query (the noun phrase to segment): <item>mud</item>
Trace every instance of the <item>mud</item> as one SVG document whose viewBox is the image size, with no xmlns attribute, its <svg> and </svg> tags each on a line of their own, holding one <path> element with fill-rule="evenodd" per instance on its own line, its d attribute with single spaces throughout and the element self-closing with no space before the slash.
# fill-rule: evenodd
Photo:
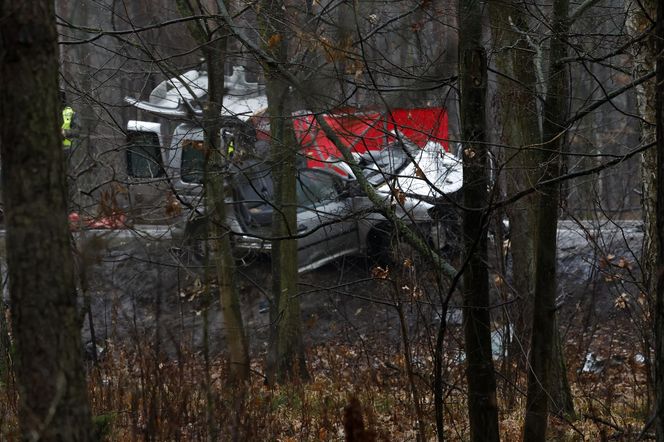
<svg viewBox="0 0 664 442">
<path fill-rule="evenodd" d="M 214 353 L 224 350 L 224 330 L 216 288 L 204 285 L 204 269 L 182 265 L 179 253 L 173 248 L 167 228 L 154 230 L 114 232 L 87 232 L 78 236 L 80 253 L 79 265 L 87 271 L 86 293 L 89 297 L 96 341 L 103 346 L 109 342 L 142 343 L 171 355 L 182 348 L 201 349 L 207 332 L 210 351 Z M 389 280 L 375 279 L 371 261 L 364 258 L 348 258 L 300 276 L 299 286 L 305 339 L 307 343 L 348 342 L 363 345 L 377 339 L 400 344 L 399 307 L 411 336 L 429 334 L 439 322 L 440 296 L 446 294 L 428 281 L 426 267 L 389 271 Z M 597 225 L 562 222 L 559 229 L 558 285 L 561 326 L 568 326 L 592 319 L 600 321 L 616 317 L 616 298 L 622 296 L 629 305 L 637 305 L 639 293 L 638 258 L 642 240 L 642 230 L 638 224 Z M 267 349 L 270 299 L 270 267 L 268 259 L 257 259 L 237 269 L 244 320 L 253 353 L 259 353 Z M 452 326 L 461 324 L 460 303 L 453 299 L 447 320 Z M 90 340 L 90 325 L 87 318 L 84 329 L 85 339 Z M 501 266 L 494 264 L 492 275 L 496 276 Z"/>
</svg>

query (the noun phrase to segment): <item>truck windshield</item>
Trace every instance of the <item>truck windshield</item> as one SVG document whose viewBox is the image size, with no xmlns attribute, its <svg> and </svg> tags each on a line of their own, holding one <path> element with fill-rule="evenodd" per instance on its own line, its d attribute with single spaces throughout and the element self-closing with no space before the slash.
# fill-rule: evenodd
<svg viewBox="0 0 664 442">
<path fill-rule="evenodd" d="M 237 203 L 241 203 L 252 223 L 263 226 L 270 225 L 272 220 L 274 193 L 274 185 L 269 165 L 262 163 L 255 163 L 251 166 L 238 169 L 233 178 L 233 186 Z M 338 198 L 338 193 L 334 178 L 329 174 L 313 169 L 298 170 L 296 185 L 296 191 L 298 211 L 302 211 Z"/>
</svg>

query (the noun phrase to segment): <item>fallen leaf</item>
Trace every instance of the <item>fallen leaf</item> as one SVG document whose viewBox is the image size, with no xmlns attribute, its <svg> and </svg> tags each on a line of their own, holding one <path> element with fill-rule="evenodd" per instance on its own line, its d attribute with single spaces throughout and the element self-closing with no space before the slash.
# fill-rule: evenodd
<svg viewBox="0 0 664 442">
<path fill-rule="evenodd" d="M 385 268 L 378 266 L 376 266 L 371 269 L 371 274 L 372 278 L 377 279 L 387 279 L 389 275 L 389 268 Z"/>
<path fill-rule="evenodd" d="M 626 259 L 623 257 L 621 257 L 617 265 L 618 267 L 623 268 L 627 268 L 630 266 L 630 262 Z"/>
<path fill-rule="evenodd" d="M 625 293 L 623 293 L 617 297 L 614 302 L 614 307 L 618 309 L 623 310 L 627 308 L 628 306 L 629 296 Z"/>
<path fill-rule="evenodd" d="M 281 42 L 282 38 L 281 34 L 273 34 L 268 40 L 268 47 L 272 49 L 273 49 Z"/>
</svg>

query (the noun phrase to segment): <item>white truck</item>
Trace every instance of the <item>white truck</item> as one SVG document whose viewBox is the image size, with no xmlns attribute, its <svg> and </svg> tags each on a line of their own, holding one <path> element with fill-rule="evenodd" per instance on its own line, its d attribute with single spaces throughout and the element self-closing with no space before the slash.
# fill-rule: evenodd
<svg viewBox="0 0 664 442">
<path fill-rule="evenodd" d="M 451 252 L 450 235 L 457 235 L 454 202 L 462 183 L 461 161 L 444 147 L 447 128 L 444 108 L 429 109 L 403 109 L 390 113 L 390 119 L 385 118 L 386 113 L 352 111 L 324 116 L 350 147 L 364 175 L 380 194 L 429 241 L 441 250 Z M 204 236 L 206 221 L 202 197 L 204 156 L 202 152 L 203 132 L 199 123 L 207 93 L 207 74 L 203 71 L 190 71 L 158 84 L 146 102 L 129 97 L 124 99 L 130 104 L 157 117 L 159 122 L 131 120 L 127 123 L 127 168 L 129 179 L 131 215 L 142 222 L 162 223 L 175 221 L 175 234 L 185 246 Z M 393 230 L 360 190 L 356 178 L 335 147 L 310 113 L 298 112 L 293 120 L 304 161 L 298 170 L 297 189 L 298 201 L 297 230 L 300 271 L 314 269 L 342 256 L 366 253 L 387 257 L 397 238 Z M 243 69 L 235 67 L 232 77 L 226 77 L 222 134 L 231 134 L 238 156 L 250 151 L 244 160 L 234 162 L 227 168 L 228 198 L 228 225 L 233 233 L 233 243 L 237 256 L 269 252 L 272 216 L 272 178 L 266 160 L 269 156 L 269 136 L 265 118 L 259 117 L 267 106 L 267 100 L 260 85 L 246 82 Z"/>
</svg>

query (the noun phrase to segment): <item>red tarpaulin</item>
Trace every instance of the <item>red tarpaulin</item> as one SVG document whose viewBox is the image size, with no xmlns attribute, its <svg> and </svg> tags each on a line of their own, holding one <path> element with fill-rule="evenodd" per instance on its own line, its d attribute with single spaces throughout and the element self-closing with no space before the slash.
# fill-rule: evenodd
<svg viewBox="0 0 664 442">
<path fill-rule="evenodd" d="M 447 114 L 444 108 L 418 108 L 416 109 L 395 109 L 391 113 L 367 112 L 349 112 L 325 115 L 325 120 L 342 142 L 354 152 L 361 153 L 378 150 L 391 143 L 396 141 L 395 130 L 421 147 L 425 146 L 427 142 L 432 141 L 439 143 L 447 151 L 449 150 L 448 141 L 448 121 Z M 313 115 L 305 115 L 294 118 L 294 124 L 296 135 L 309 159 L 308 167 L 331 167 L 330 161 L 338 160 L 341 156 L 334 144 L 317 124 Z"/>
<path fill-rule="evenodd" d="M 449 152 L 448 135 L 448 115 L 443 107 L 427 107 L 429 108 L 394 109 L 390 112 L 366 111 L 351 109 L 324 115 L 325 120 L 344 144 L 354 152 L 361 153 L 378 150 L 391 143 L 396 141 L 395 130 L 422 148 L 431 140 L 438 143 Z M 332 163 L 342 158 L 340 152 L 319 126 L 311 113 L 292 117 L 296 136 L 308 159 L 308 167 L 330 167 L 338 173 L 346 174 Z M 269 140 L 269 118 L 263 116 L 253 120 L 260 140 Z"/>
</svg>

